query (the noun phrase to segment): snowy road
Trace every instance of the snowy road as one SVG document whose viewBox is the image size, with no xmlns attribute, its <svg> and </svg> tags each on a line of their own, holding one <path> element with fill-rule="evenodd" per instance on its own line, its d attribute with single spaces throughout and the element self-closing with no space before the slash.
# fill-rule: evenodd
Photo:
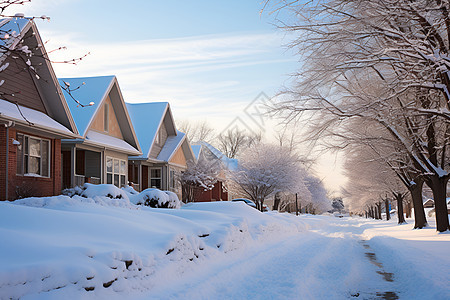
<svg viewBox="0 0 450 300">
<path fill-rule="evenodd" d="M 267 243 L 231 253 L 216 261 L 196 266 L 173 281 L 172 284 L 153 288 L 152 293 L 138 299 L 350 299 L 397 299 L 396 292 L 398 287 L 395 278 L 395 274 L 391 275 L 392 270 L 383 270 L 382 262 L 374 260 L 376 255 L 367 243 L 361 240 L 361 235 L 366 227 L 359 222 L 346 219 L 315 217 L 309 216 L 308 221 L 312 230 L 279 241 Z"/>
</svg>

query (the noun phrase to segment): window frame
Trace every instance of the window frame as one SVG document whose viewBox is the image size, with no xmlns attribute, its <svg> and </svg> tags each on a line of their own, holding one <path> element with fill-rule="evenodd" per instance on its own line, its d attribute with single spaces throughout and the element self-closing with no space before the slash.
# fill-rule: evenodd
<svg viewBox="0 0 450 300">
<path fill-rule="evenodd" d="M 152 188 L 154 187 L 158 189 L 162 189 L 162 177 L 163 179 L 162 172 L 162 168 L 160 167 L 150 167 L 149 170 L 150 175 L 149 178 L 150 184 L 148 185 Z M 159 170 L 159 177 L 153 177 L 152 172 L 154 170 Z M 157 185 L 152 185 L 152 180 L 159 180 L 160 186 L 158 187 L 155 186 Z"/>
<path fill-rule="evenodd" d="M 125 160 L 109 156 L 106 156 L 105 161 L 105 162 L 106 184 L 113 184 L 118 187 L 122 187 L 127 185 L 127 169 L 128 171 L 127 164 L 127 160 Z M 108 171 L 108 160 L 111 160 L 112 164 L 111 167 L 111 171 Z M 109 181 L 108 175 L 112 175 L 111 176 Z M 117 186 L 115 182 L 117 178 Z M 122 168 L 122 165 L 124 165 L 124 168 Z M 117 169 L 116 166 L 116 162 L 117 164 Z"/>
<path fill-rule="evenodd" d="M 16 175 L 31 177 L 51 178 L 51 161 L 52 149 L 51 140 L 49 139 L 34 136 L 18 132 L 16 135 L 16 139 L 21 143 L 16 147 L 18 147 L 16 159 Z M 31 158 L 38 159 L 39 163 L 39 173 L 30 173 L 29 169 Z M 39 155 L 32 154 L 30 150 L 30 139 L 39 141 Z M 44 143 L 48 145 L 47 149 L 47 154 L 45 157 L 44 148 L 45 150 Z M 45 168 L 47 175 L 44 175 Z M 44 165 L 45 161 L 47 162 L 45 167 Z M 24 171 L 28 168 L 27 172 Z"/>
<path fill-rule="evenodd" d="M 103 128 L 104 132 L 109 132 L 109 105 L 108 103 L 104 103 L 104 110 L 103 123 L 104 121 Z"/>
</svg>

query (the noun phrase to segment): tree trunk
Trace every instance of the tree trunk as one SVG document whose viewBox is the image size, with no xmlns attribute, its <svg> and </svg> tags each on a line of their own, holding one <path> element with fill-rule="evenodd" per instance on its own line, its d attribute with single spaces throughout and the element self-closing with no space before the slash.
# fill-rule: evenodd
<svg viewBox="0 0 450 300">
<path fill-rule="evenodd" d="M 406 207 L 405 212 L 406 218 L 411 218 L 411 209 L 412 211 L 411 203 L 409 200 L 406 204 Z"/>
<path fill-rule="evenodd" d="M 379 202 L 376 204 L 377 209 L 378 217 L 377 219 L 382 220 L 381 209 L 381 204 L 383 203 Z"/>
<path fill-rule="evenodd" d="M 277 210 L 278 212 L 280 202 L 280 198 L 281 198 L 279 194 L 280 193 L 275 193 L 274 198 L 274 204 L 272 210 Z"/>
<path fill-rule="evenodd" d="M 387 221 L 390 220 L 390 215 L 389 200 L 387 197 L 384 201 L 385 203 L 386 219 Z"/>
<path fill-rule="evenodd" d="M 446 198 L 446 188 L 448 177 L 440 177 L 433 175 L 427 183 L 432 190 L 434 200 L 435 204 L 435 209 L 436 223 L 437 231 L 442 232 L 450 229 L 447 209 Z"/>
<path fill-rule="evenodd" d="M 403 201 L 404 195 L 403 195 L 400 193 L 394 193 L 395 199 L 396 197 L 397 205 L 398 223 L 399 224 L 407 223 L 406 222 L 404 217 L 403 206 Z"/>
<path fill-rule="evenodd" d="M 415 222 L 414 229 L 420 229 L 427 226 L 427 222 L 425 213 L 423 205 L 422 190 L 424 181 L 421 179 L 416 179 L 415 184 L 410 186 L 409 189 L 412 199 L 414 212 L 414 216 Z"/>
<path fill-rule="evenodd" d="M 296 216 L 300 215 L 299 214 L 298 209 L 298 196 L 296 192 L 295 196 L 295 200 L 296 210 Z"/>
</svg>

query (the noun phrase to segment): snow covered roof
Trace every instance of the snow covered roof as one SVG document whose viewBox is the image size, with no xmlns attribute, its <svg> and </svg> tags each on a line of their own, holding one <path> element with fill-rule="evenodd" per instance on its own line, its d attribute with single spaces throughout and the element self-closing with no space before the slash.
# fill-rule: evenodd
<svg viewBox="0 0 450 300">
<path fill-rule="evenodd" d="M 117 151 L 124 152 L 130 155 L 138 155 L 141 153 L 137 149 L 123 140 L 112 136 L 103 134 L 95 131 L 89 130 L 87 133 L 85 138 L 86 144 L 93 143 L 96 145 L 101 145 L 108 149 Z"/>
<path fill-rule="evenodd" d="M 13 38 L 4 38 L 0 39 L 0 45 L 9 48 L 14 47 L 20 40 L 23 34 L 26 27 L 31 21 L 31 20 L 23 18 L 17 18 L 16 17 L 12 18 L 0 19 L 0 27 L 2 32 L 3 38 L 6 33 Z M 17 39 L 13 37 L 17 35 Z"/>
<path fill-rule="evenodd" d="M 132 153 L 140 152 L 140 146 L 127 109 L 116 78 L 115 76 L 99 76 L 97 77 L 60 78 L 59 81 L 62 86 L 70 85 L 70 89 L 73 89 L 70 94 L 66 91 L 62 90 L 66 99 L 78 130 L 83 137 L 86 137 L 90 126 L 94 119 L 103 102 L 109 97 L 118 121 L 124 142 L 136 149 Z M 89 105 L 84 107 L 79 106 L 72 96 L 83 105 Z M 114 144 L 110 146 L 116 146 Z"/>
<path fill-rule="evenodd" d="M 26 120 L 32 123 L 34 127 L 48 131 L 55 134 L 58 134 L 64 137 L 69 137 L 74 138 L 78 136 L 76 135 L 64 126 L 53 119 L 47 115 L 39 111 L 32 109 L 19 105 L 20 111 L 15 104 L 5 100 L 0 100 L 0 119 L 8 120 L 25 125 L 29 126 L 29 124 Z M 24 116 L 26 119 L 25 121 Z"/>
<path fill-rule="evenodd" d="M 185 139 L 186 135 L 183 133 L 179 131 L 177 131 L 177 135 L 173 136 L 169 136 L 166 141 L 157 158 L 159 160 L 168 162 L 177 150 L 181 144 Z"/>
<path fill-rule="evenodd" d="M 74 133 L 78 134 L 75 124 L 73 120 L 66 102 L 63 96 L 51 63 L 49 59 L 42 40 L 35 24 L 33 20 L 19 17 L 0 19 L 0 29 L 2 32 L 2 37 L 0 40 L 0 46 L 4 46 L 10 49 L 21 50 L 23 53 L 30 52 L 34 53 L 28 60 L 32 67 L 39 66 L 37 73 L 32 75 L 35 83 L 48 115 L 53 119 L 67 128 Z M 0 57 L 1 62 L 9 56 L 5 54 Z"/>
<path fill-rule="evenodd" d="M 203 141 L 199 141 L 192 146 L 190 147 L 200 146 L 200 149 L 196 155 L 197 159 L 199 157 L 201 150 L 202 152 L 201 148 L 204 147 L 210 151 L 217 159 L 221 160 L 224 165 L 230 170 L 234 170 L 237 169 L 238 165 L 238 160 L 229 158 L 219 150 L 213 146 L 208 143 Z"/>
<path fill-rule="evenodd" d="M 197 160 L 199 157 L 199 156 L 201 149 L 202 146 L 200 145 L 191 145 L 192 150 L 195 157 Z"/>
<path fill-rule="evenodd" d="M 79 132 L 83 137 L 86 133 L 88 127 L 96 112 L 103 100 L 107 96 L 115 78 L 115 76 L 102 76 L 98 77 L 67 78 L 58 78 L 59 82 L 64 88 L 65 82 L 69 84 L 71 89 L 80 88 L 72 92 L 71 93 L 73 97 L 83 105 L 88 105 L 91 101 L 94 105 L 83 107 L 79 106 L 64 89 L 63 92 L 76 125 Z"/>
<path fill-rule="evenodd" d="M 151 149 L 155 141 L 156 135 L 161 125 L 165 122 L 169 135 L 176 135 L 175 126 L 170 110 L 169 102 L 151 102 L 149 103 L 127 103 L 126 105 L 136 132 L 137 137 L 143 153 L 140 157 L 145 158 L 150 158 Z"/>
</svg>

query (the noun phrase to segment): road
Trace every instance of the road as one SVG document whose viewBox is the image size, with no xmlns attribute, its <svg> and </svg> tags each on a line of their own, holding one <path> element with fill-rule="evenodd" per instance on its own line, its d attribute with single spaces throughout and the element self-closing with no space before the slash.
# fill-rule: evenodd
<svg viewBox="0 0 450 300">
<path fill-rule="evenodd" d="M 365 224 L 349 219 L 327 218 L 316 218 L 308 216 L 309 231 L 275 241 L 265 242 L 226 254 L 219 258 L 196 265 L 165 284 L 155 288 L 136 299 L 398 299 L 395 277 L 391 270 L 386 271 L 382 261 L 378 261 L 377 254 L 370 248 L 370 242 L 362 240 L 361 235 L 365 228 Z"/>
</svg>

